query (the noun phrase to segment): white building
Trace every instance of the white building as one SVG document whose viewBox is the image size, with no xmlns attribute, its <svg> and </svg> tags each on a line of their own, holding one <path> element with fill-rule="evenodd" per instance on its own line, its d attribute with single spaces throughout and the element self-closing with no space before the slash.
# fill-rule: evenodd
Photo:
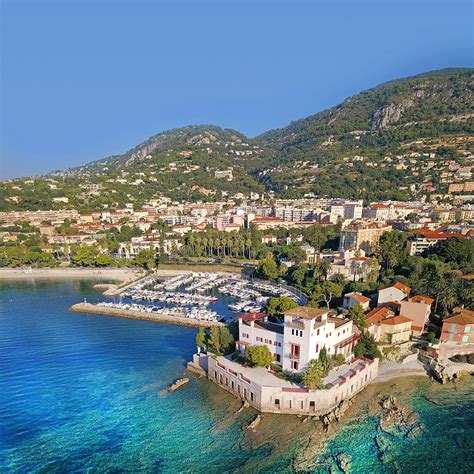
<svg viewBox="0 0 474 474">
<path fill-rule="evenodd" d="M 397 282 L 392 285 L 378 290 L 378 298 L 377 302 L 379 306 L 384 303 L 395 302 L 400 302 L 405 299 L 409 295 L 411 288 L 399 282 Z"/>
<path fill-rule="evenodd" d="M 272 323 L 268 321 L 267 315 L 263 313 L 248 313 L 239 317 L 239 340 L 237 344 L 242 354 L 247 346 L 266 345 L 274 356 L 275 362 L 282 367 L 284 371 L 301 372 L 306 369 L 309 361 L 319 357 L 321 350 L 325 347 L 329 356 L 343 354 L 348 360 L 352 357 L 354 345 L 359 338 L 352 321 L 329 315 L 329 309 L 298 306 L 285 313 L 283 324 Z"/>
<path fill-rule="evenodd" d="M 358 305 L 362 306 L 363 310 L 368 310 L 370 303 L 370 299 L 358 292 L 352 292 L 344 295 L 343 302 L 343 308 L 348 309 Z"/>
</svg>

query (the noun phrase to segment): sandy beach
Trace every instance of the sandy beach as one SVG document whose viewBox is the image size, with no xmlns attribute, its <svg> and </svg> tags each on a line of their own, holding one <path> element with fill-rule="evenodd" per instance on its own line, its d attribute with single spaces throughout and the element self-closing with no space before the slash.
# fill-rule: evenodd
<svg viewBox="0 0 474 474">
<path fill-rule="evenodd" d="M 427 372 L 422 363 L 418 360 L 415 360 L 405 364 L 394 362 L 386 362 L 379 365 L 379 371 L 377 377 L 373 380 L 373 384 L 390 381 L 390 380 L 402 377 L 407 377 L 420 376 L 429 377 Z"/>
<path fill-rule="evenodd" d="M 31 269 L 21 268 L 0 268 L 0 280 L 31 279 L 46 279 L 50 278 L 55 279 L 106 279 L 115 280 L 119 282 L 126 283 L 135 280 L 144 274 L 144 272 L 136 269 L 124 268 L 35 268 Z"/>
</svg>

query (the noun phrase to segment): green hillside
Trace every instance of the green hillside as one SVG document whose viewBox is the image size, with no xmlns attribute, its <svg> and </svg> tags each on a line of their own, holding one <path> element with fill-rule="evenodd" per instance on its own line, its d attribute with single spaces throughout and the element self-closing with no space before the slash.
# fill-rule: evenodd
<svg viewBox="0 0 474 474">
<path fill-rule="evenodd" d="M 75 207 L 81 210 L 95 210 L 121 207 L 130 202 L 138 206 L 147 200 L 161 196 L 186 200 L 215 200 L 241 193 L 272 191 L 278 196 L 291 197 L 310 195 L 333 197 L 357 197 L 369 200 L 386 199 L 406 199 L 446 192 L 449 184 L 465 178 L 465 168 L 471 165 L 474 152 L 474 130 L 473 69 L 446 69 L 390 82 L 353 96 L 334 107 L 251 139 L 236 131 L 211 125 L 190 126 L 159 133 L 124 154 L 95 161 L 80 167 L 29 179 L 18 179 L 0 183 L 0 211 Z M 233 175 L 225 176 L 226 171 Z"/>
</svg>

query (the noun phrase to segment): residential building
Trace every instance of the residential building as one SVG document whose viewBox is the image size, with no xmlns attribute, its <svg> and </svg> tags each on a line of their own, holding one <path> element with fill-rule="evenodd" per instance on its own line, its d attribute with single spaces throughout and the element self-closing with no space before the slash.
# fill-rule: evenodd
<svg viewBox="0 0 474 474">
<path fill-rule="evenodd" d="M 414 336 L 419 336 L 424 332 L 429 321 L 429 316 L 431 312 L 431 306 L 434 301 L 433 299 L 423 296 L 417 295 L 401 301 L 400 304 L 400 314 L 408 318 L 412 321 L 412 331 Z"/>
<path fill-rule="evenodd" d="M 410 294 L 411 288 L 399 282 L 394 283 L 394 284 L 378 290 L 378 298 L 377 303 L 379 306 L 383 303 L 392 302 L 400 302 L 406 298 Z"/>
<path fill-rule="evenodd" d="M 368 313 L 365 318 L 368 332 L 373 335 L 373 336 L 377 342 L 383 342 L 391 344 L 399 344 L 410 340 L 412 321 L 408 318 L 404 316 L 395 314 L 390 308 L 383 306 L 374 309 Z"/>
<path fill-rule="evenodd" d="M 407 240 L 407 252 L 409 256 L 422 255 L 424 251 L 433 246 L 440 241 L 455 237 L 462 238 L 464 239 L 469 237 L 467 235 L 457 232 L 449 232 L 439 229 L 434 231 L 426 228 L 415 230 L 413 235 Z"/>
<path fill-rule="evenodd" d="M 344 295 L 343 302 L 343 308 L 349 309 L 355 306 L 360 305 L 364 310 L 368 310 L 370 303 L 370 299 L 358 292 L 352 292 Z"/>
<path fill-rule="evenodd" d="M 451 342 L 461 344 L 474 344 L 474 311 L 463 308 L 455 308 L 450 316 L 443 321 L 440 342 Z"/>
<path fill-rule="evenodd" d="M 381 235 L 392 230 L 392 226 L 375 222 L 355 221 L 348 226 L 342 229 L 340 235 L 340 242 L 339 246 L 340 250 L 349 250 L 347 249 L 357 250 L 361 249 L 367 252 L 372 252 L 377 245 Z"/>
</svg>

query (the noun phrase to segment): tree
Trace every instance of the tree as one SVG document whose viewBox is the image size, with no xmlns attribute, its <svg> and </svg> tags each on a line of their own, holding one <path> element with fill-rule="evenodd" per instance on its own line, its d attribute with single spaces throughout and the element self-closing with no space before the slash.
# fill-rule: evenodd
<svg viewBox="0 0 474 474">
<path fill-rule="evenodd" d="M 288 247 L 287 258 L 291 261 L 298 265 L 304 263 L 306 260 L 306 254 L 299 244 L 293 244 Z"/>
<path fill-rule="evenodd" d="M 311 298 L 314 302 L 324 302 L 329 310 L 331 301 L 335 298 L 341 297 L 343 289 L 341 285 L 331 281 L 324 281 L 321 285 L 317 285 L 312 293 Z"/>
<path fill-rule="evenodd" d="M 142 250 L 134 257 L 133 261 L 135 265 L 142 267 L 147 270 L 150 270 L 156 267 L 156 254 L 155 250 L 151 249 L 146 250 Z"/>
<path fill-rule="evenodd" d="M 304 372 L 302 376 L 302 380 L 304 385 L 308 388 L 314 390 L 320 389 L 324 389 L 325 387 L 323 380 L 325 376 L 325 370 L 323 365 L 320 360 L 313 359 L 308 362 L 308 367 Z"/>
<path fill-rule="evenodd" d="M 97 248 L 90 246 L 84 246 L 80 247 L 75 255 L 72 256 L 72 260 L 73 264 L 77 266 L 82 266 L 89 267 L 95 265 L 96 258 L 100 252 Z"/>
<path fill-rule="evenodd" d="M 257 274 L 265 279 L 275 280 L 279 277 L 279 273 L 277 265 L 273 257 L 271 255 L 265 259 L 260 261 L 257 267 Z"/>
<path fill-rule="evenodd" d="M 469 274 L 474 272 L 474 241 L 460 237 L 452 237 L 447 239 L 438 241 L 434 246 L 426 250 L 426 256 L 431 257 L 436 256 L 446 263 L 449 263 Z"/>
<path fill-rule="evenodd" d="M 267 346 L 263 345 L 257 346 L 248 346 L 245 351 L 245 358 L 248 363 L 253 366 L 258 367 L 268 367 L 273 361 L 273 357 L 270 351 Z"/>
<path fill-rule="evenodd" d="M 386 273 L 392 272 L 394 268 L 401 263 L 405 256 L 406 234 L 398 231 L 392 231 L 390 232 L 386 232 L 381 235 L 376 251 L 376 255 L 379 261 Z"/>
<path fill-rule="evenodd" d="M 198 352 L 198 353 L 203 349 L 205 350 L 207 346 L 207 336 L 206 332 L 204 328 L 199 328 L 198 332 L 196 336 L 196 344 Z"/>
<path fill-rule="evenodd" d="M 361 334 L 361 338 L 354 348 L 354 353 L 356 357 L 363 356 L 372 359 L 382 356 L 379 350 L 376 342 L 374 338 L 371 334 L 364 330 Z"/>
<path fill-rule="evenodd" d="M 348 316 L 360 330 L 367 328 L 367 324 L 365 320 L 365 312 L 363 308 L 360 304 L 358 304 L 351 307 L 348 312 Z"/>
<path fill-rule="evenodd" d="M 271 317 L 281 317 L 287 311 L 297 306 L 297 304 L 290 298 L 286 296 L 280 297 L 272 298 L 268 301 L 266 309 L 267 314 Z"/>
<path fill-rule="evenodd" d="M 219 328 L 220 353 L 227 354 L 235 351 L 235 341 L 228 327 L 224 326 Z"/>
<path fill-rule="evenodd" d="M 340 366 L 344 365 L 346 363 L 346 359 L 343 354 L 340 353 L 333 356 L 334 365 L 339 367 Z"/>
<path fill-rule="evenodd" d="M 95 265 L 101 267 L 110 266 L 114 264 L 115 262 L 114 258 L 113 258 L 109 255 L 104 253 L 100 253 L 97 257 L 95 261 Z"/>
<path fill-rule="evenodd" d="M 212 326 L 210 330 L 210 332 L 208 340 L 208 345 L 209 349 L 213 352 L 217 354 L 220 354 L 220 347 L 221 349 L 220 340 L 220 335 L 219 328 L 216 326 Z"/>
<path fill-rule="evenodd" d="M 327 350 L 325 346 L 324 345 L 319 354 L 318 360 L 321 364 L 324 370 L 324 374 L 323 377 L 327 376 L 329 372 L 331 364 L 330 361 Z"/>
</svg>

